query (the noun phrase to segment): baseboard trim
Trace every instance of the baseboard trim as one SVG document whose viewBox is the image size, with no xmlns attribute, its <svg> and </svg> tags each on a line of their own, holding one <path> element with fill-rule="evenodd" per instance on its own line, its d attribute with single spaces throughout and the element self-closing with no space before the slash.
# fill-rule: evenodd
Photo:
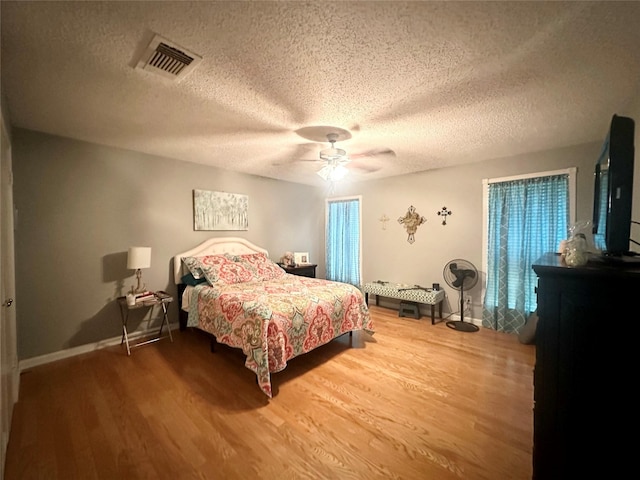
<svg viewBox="0 0 640 480">
<path fill-rule="evenodd" d="M 113 346 L 121 344 L 121 336 L 117 336 L 112 338 L 93 343 L 67 349 L 36 357 L 20 360 L 18 364 L 18 368 L 19 372 L 41 365 L 67 358 Z M 147 329 L 137 330 L 128 334 L 129 340 L 135 340 L 141 337 L 157 333 L 158 327 Z M 177 323 L 168 324 L 172 332 L 180 327 Z"/>
<path fill-rule="evenodd" d="M 398 310 L 399 306 L 400 300 L 395 301 L 389 297 L 379 297 L 379 300 L 376 306 Z M 446 312 L 443 312 L 444 320 L 445 321 L 460 321 L 460 316 L 459 312 L 447 314 Z M 431 313 L 429 305 L 423 304 L 419 304 L 420 313 L 422 317 L 430 317 Z M 464 321 L 471 323 L 479 327 L 482 327 L 482 318 L 470 318 L 465 315 Z M 435 323 L 442 321 L 444 321 L 436 316 Z M 369 303 L 371 306 L 371 297 Z"/>
</svg>

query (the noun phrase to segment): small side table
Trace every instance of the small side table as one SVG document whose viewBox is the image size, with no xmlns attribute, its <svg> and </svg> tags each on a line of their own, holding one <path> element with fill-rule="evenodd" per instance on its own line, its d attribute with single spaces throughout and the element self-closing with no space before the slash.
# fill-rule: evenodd
<svg viewBox="0 0 640 480">
<path fill-rule="evenodd" d="M 174 300 L 164 292 L 159 292 L 157 296 L 154 296 L 149 299 L 134 305 L 128 305 L 126 297 L 122 296 L 117 298 L 120 308 L 123 332 L 122 334 L 121 345 L 125 342 L 127 350 L 127 355 L 131 355 L 131 348 L 141 346 L 158 341 L 162 338 L 162 331 L 166 322 L 168 332 L 168 336 L 173 343 L 171 330 L 168 319 L 167 310 L 167 306 Z M 127 324 L 130 311 L 141 308 L 150 308 L 152 310 L 157 305 L 161 306 L 163 314 L 161 324 L 157 335 L 144 341 L 141 341 L 134 344 L 130 344 L 127 328 Z"/>
<path fill-rule="evenodd" d="M 313 278 L 317 277 L 316 276 L 316 270 L 317 264 L 301 264 L 293 267 L 289 266 L 285 266 L 281 264 L 279 264 L 286 272 L 291 274 Z"/>
</svg>

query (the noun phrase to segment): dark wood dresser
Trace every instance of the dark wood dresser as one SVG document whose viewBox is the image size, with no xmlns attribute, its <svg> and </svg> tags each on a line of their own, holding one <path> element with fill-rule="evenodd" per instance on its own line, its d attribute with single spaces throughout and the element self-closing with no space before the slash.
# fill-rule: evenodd
<svg viewBox="0 0 640 480">
<path fill-rule="evenodd" d="M 317 264 L 312 264 L 298 265 L 294 267 L 285 266 L 281 264 L 279 264 L 287 273 L 294 274 L 300 276 L 315 278 L 316 276 L 316 270 Z"/>
<path fill-rule="evenodd" d="M 600 475 L 604 478 L 625 478 L 625 472 L 635 468 L 635 435 L 637 431 L 638 396 L 635 392 L 639 365 L 637 333 L 640 329 L 640 263 L 613 264 L 596 258 L 583 267 L 567 267 L 556 254 L 547 254 L 532 266 L 538 277 L 538 322 L 536 332 L 536 360 L 534 374 L 534 411 L 533 478 L 537 480 L 583 478 Z"/>
</svg>

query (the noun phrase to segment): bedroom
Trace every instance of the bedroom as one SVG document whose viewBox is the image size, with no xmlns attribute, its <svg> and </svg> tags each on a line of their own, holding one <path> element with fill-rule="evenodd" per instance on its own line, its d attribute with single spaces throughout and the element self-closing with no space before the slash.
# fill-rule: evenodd
<svg viewBox="0 0 640 480">
<path fill-rule="evenodd" d="M 11 135 L 15 180 L 16 228 L 16 296 L 18 323 L 18 357 L 25 365 L 41 363 L 84 351 L 119 335 L 118 311 L 112 299 L 125 292 L 134 281 L 131 271 L 125 269 L 127 247 L 144 243 L 153 247 L 151 267 L 143 272 L 146 285 L 170 291 L 172 287 L 170 257 L 211 236 L 211 232 L 193 232 L 192 191 L 197 188 L 249 195 L 249 230 L 241 235 L 266 248 L 275 259 L 287 251 L 309 251 L 311 260 L 318 265 L 318 277 L 324 277 L 324 188 L 260 177 L 162 156 L 80 140 L 68 135 L 53 135 L 12 124 Z M 584 135 L 584 141 L 546 149 L 531 148 L 520 153 L 489 156 L 481 163 L 470 163 L 348 185 L 336 192 L 341 195 L 363 195 L 363 276 L 365 280 L 385 279 L 420 284 L 442 283 L 442 268 L 451 258 L 468 258 L 481 268 L 482 218 L 482 179 L 570 167 L 578 167 L 578 219 L 590 217 L 593 162 L 597 156 L 610 114 L 616 112 L 640 119 L 640 97 L 636 75 L 633 85 L 597 112 L 600 124 Z M 415 244 L 407 244 L 403 228 L 395 221 L 413 204 L 428 222 L 419 229 Z M 12 114 L 7 108 L 4 96 L 11 96 L 3 67 L 3 118 L 11 124 Z M 446 226 L 441 226 L 436 213 L 444 204 L 454 212 Z M 474 298 L 473 317 L 479 316 L 480 298 Z M 640 211 L 640 198 L 636 192 L 634 205 L 635 219 Z M 384 230 L 378 219 L 384 214 L 391 219 Z M 640 191 L 640 175 L 636 175 L 636 191 Z M 170 316 L 175 323 L 177 314 L 174 306 Z M 448 302 L 447 313 L 456 308 Z"/>
</svg>

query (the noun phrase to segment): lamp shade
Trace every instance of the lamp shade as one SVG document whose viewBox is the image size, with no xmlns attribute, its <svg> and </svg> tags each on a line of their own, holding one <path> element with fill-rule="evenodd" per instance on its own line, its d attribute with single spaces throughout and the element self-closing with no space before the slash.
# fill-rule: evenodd
<svg viewBox="0 0 640 480">
<path fill-rule="evenodd" d="M 150 267 L 151 253 L 151 247 L 130 247 L 128 251 L 127 268 L 130 269 L 137 269 L 148 268 Z"/>
</svg>

